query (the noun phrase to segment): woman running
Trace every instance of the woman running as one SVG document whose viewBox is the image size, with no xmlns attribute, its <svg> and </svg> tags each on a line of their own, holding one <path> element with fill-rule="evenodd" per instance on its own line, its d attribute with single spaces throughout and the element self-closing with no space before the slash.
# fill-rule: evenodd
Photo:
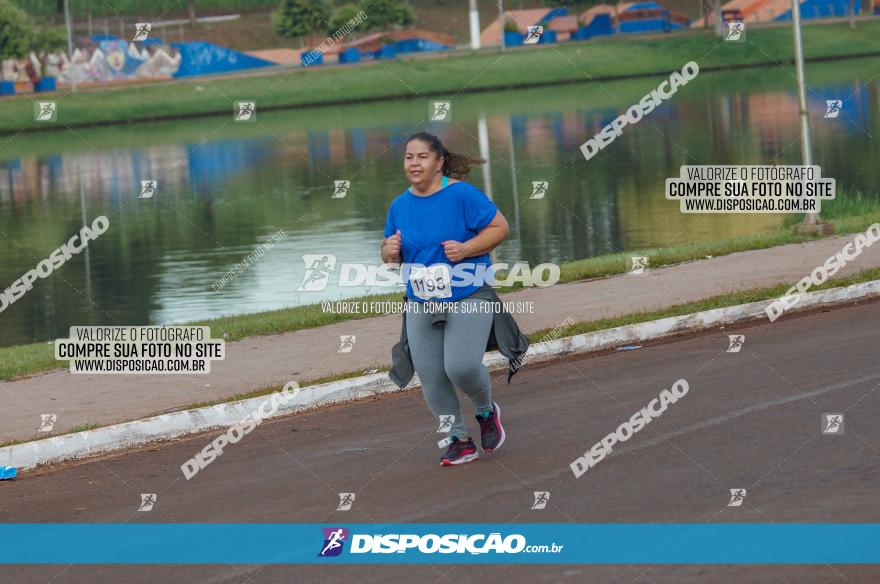
<svg viewBox="0 0 880 584">
<path fill-rule="evenodd" d="M 392 202 L 387 218 L 381 251 L 383 263 L 405 263 L 403 273 L 407 280 L 405 328 L 413 365 L 421 380 L 424 397 L 431 412 L 439 419 L 454 415 L 447 452 L 441 457 L 441 465 L 459 465 L 480 458 L 460 414 L 460 403 L 455 387 L 463 391 L 474 405 L 480 428 L 482 450 L 487 453 L 497 450 L 505 440 L 500 407 L 492 400 L 490 374 L 482 362 L 493 323 L 493 312 L 477 305 L 488 300 L 469 297 L 482 287 L 481 275 L 491 263 L 489 254 L 509 233 L 508 223 L 496 206 L 482 191 L 464 181 L 472 166 L 485 163 L 482 159 L 449 152 L 435 135 L 421 132 L 408 137 L 405 147 L 404 170 L 411 187 Z M 445 326 L 431 326 L 436 312 L 427 309 L 429 302 L 444 303 Z M 475 276 L 472 282 L 463 282 L 457 275 L 464 273 Z M 459 266 L 453 279 L 452 268 L 466 260 L 465 265 Z"/>
</svg>

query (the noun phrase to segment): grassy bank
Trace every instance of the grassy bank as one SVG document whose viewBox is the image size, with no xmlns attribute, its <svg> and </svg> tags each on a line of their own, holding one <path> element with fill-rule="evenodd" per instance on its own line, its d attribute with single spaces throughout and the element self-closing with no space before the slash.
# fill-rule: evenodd
<svg viewBox="0 0 880 584">
<path fill-rule="evenodd" d="M 816 238 L 795 234 L 790 227 L 801 220 L 803 216 L 793 215 L 787 219 L 787 227 L 768 233 L 732 239 L 630 251 L 584 259 L 560 265 L 561 271 L 560 284 L 625 273 L 628 269 L 631 255 L 648 256 L 650 266 L 654 268 L 750 250 L 763 249 L 785 244 L 806 241 Z M 367 312 L 355 314 L 325 313 L 320 303 L 303 306 L 196 322 L 191 324 L 210 326 L 214 337 L 223 337 L 230 342 L 253 336 L 281 333 L 310 328 L 351 320 L 380 316 L 385 313 Z M 822 210 L 823 218 L 833 223 L 837 234 L 862 231 L 875 222 L 880 222 L 880 203 L 875 199 L 857 193 L 849 195 L 838 195 L 838 199 L 824 203 Z M 40 372 L 66 368 L 66 363 L 54 360 L 54 348 L 50 342 L 0 348 L 0 381 Z M 360 297 L 348 301 L 400 301 L 401 291 L 388 294 Z M 515 288 L 500 288 L 499 293 L 506 293 Z"/>
<path fill-rule="evenodd" d="M 787 28 L 751 29 L 747 43 L 725 43 L 704 30 L 652 38 L 603 39 L 596 41 L 563 43 L 559 45 L 519 47 L 506 52 L 489 51 L 431 59 L 398 60 L 349 67 L 327 66 L 308 70 L 290 69 L 270 75 L 220 79 L 202 78 L 184 82 L 164 83 L 55 95 L 58 101 L 58 122 L 39 124 L 33 121 L 33 95 L 3 100 L 0 133 L 41 130 L 63 130 L 67 127 L 212 115 L 231 117 L 233 100 L 256 100 L 258 113 L 265 110 L 431 96 L 573 82 L 583 82 L 668 73 L 694 59 L 704 71 L 762 65 L 791 67 L 792 51 L 791 31 Z M 862 22 L 854 32 L 844 24 L 824 25 L 814 24 L 805 27 L 805 57 L 810 60 L 880 53 L 880 21 Z"/>
<path fill-rule="evenodd" d="M 644 311 L 607 319 L 577 322 L 565 328 L 561 336 L 571 336 L 703 311 L 772 299 L 782 296 L 795 282 L 775 286 L 730 293 L 652 311 Z M 821 285 L 812 287 L 810 291 L 849 286 L 855 284 L 880 279 L 880 267 L 862 271 L 847 277 L 832 278 Z M 201 402 L 178 408 L 180 410 L 208 407 L 212 405 L 243 400 L 270 394 L 281 389 L 280 385 L 237 394 L 227 398 Z M 366 371 L 352 371 L 300 382 L 299 385 L 304 388 L 343 379 L 358 377 L 364 375 Z M 103 426 L 89 422 L 60 433 L 41 434 L 36 440 L 88 430 L 92 430 Z M 553 338 L 560 336 L 557 329 L 548 328 L 529 333 L 530 343 L 537 343 L 550 332 L 554 332 Z M 0 442 L 0 448 L 33 440 L 19 439 Z M 382 367 L 374 371 L 387 371 L 389 367 Z"/>
</svg>

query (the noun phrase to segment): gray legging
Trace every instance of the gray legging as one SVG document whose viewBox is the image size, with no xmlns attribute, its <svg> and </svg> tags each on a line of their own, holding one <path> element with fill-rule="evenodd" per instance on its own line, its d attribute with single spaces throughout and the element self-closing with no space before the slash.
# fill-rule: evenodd
<svg viewBox="0 0 880 584">
<path fill-rule="evenodd" d="M 430 410 L 438 418 L 444 415 L 455 415 L 455 421 L 448 435 L 462 438 L 468 435 L 460 410 L 460 403 L 454 387 L 458 387 L 469 397 L 477 412 L 487 412 L 492 410 L 491 385 L 489 372 L 482 362 L 493 321 L 493 313 L 485 309 L 481 311 L 476 307 L 477 303 L 488 303 L 488 300 L 465 298 L 450 304 L 458 304 L 458 311 L 447 312 L 445 326 L 436 328 L 431 326 L 432 313 L 423 309 L 424 304 L 417 310 L 412 306 L 417 303 L 409 300 L 406 318 L 407 337 L 414 367 L 421 381 L 424 396 Z"/>
</svg>

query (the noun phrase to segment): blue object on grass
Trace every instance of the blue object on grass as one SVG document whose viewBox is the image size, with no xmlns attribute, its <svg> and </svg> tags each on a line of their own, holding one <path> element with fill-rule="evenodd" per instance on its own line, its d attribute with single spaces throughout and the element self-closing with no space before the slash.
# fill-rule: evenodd
<svg viewBox="0 0 880 584">
<path fill-rule="evenodd" d="M 202 41 L 170 42 L 170 46 L 178 50 L 181 57 L 179 69 L 172 76 L 176 78 L 229 72 L 262 67 L 276 66 L 276 63 L 225 47 Z"/>
<path fill-rule="evenodd" d="M 557 31 L 553 30 L 547 30 L 545 29 L 542 34 L 537 44 L 555 44 L 557 41 Z"/>
<path fill-rule="evenodd" d="M 522 45 L 525 38 L 525 35 L 519 32 L 513 31 L 504 31 L 503 35 L 504 37 L 504 43 L 506 47 L 517 46 Z"/>
<path fill-rule="evenodd" d="M 355 63 L 359 62 L 361 57 L 359 49 L 356 46 L 347 48 L 339 54 L 339 63 Z"/>
<path fill-rule="evenodd" d="M 57 87 L 56 78 L 52 76 L 43 76 L 40 80 L 33 83 L 34 91 L 37 92 L 44 92 L 55 91 Z"/>
<path fill-rule="evenodd" d="M 385 44 L 376 53 L 376 59 L 392 59 L 396 58 L 397 52 L 397 47 L 393 44 Z"/>
<path fill-rule="evenodd" d="M 323 54 L 316 50 L 312 50 L 307 52 L 303 52 L 300 57 L 301 62 L 302 66 L 307 67 L 313 65 L 323 65 Z"/>
<path fill-rule="evenodd" d="M 14 478 L 17 474 L 17 468 L 9 466 L 0 466 L 0 480 L 5 480 Z"/>
</svg>

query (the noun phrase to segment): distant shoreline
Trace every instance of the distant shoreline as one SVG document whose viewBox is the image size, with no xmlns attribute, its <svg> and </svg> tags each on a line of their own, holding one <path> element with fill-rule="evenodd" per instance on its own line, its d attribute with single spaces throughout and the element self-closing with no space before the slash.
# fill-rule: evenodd
<svg viewBox="0 0 880 584">
<path fill-rule="evenodd" d="M 185 119 L 232 116 L 233 100 L 255 100 L 257 113 L 402 100 L 579 83 L 594 83 L 666 75 L 692 59 L 699 64 L 701 73 L 774 66 L 787 67 L 793 64 L 790 27 L 750 29 L 747 43 L 725 43 L 710 33 L 696 33 L 646 38 L 633 37 L 514 48 L 507 52 L 489 51 L 426 59 L 403 59 L 353 65 L 326 65 L 309 69 L 280 67 L 273 75 L 244 72 L 239 76 L 205 77 L 87 91 L 32 94 L 0 99 L 0 135 L 57 131 L 78 128 Z M 880 56 L 880 21 L 862 21 L 854 32 L 845 24 L 814 24 L 805 26 L 805 60 L 809 63 Z M 58 101 L 58 121 L 38 124 L 33 118 L 33 102 L 37 100 Z"/>
</svg>

